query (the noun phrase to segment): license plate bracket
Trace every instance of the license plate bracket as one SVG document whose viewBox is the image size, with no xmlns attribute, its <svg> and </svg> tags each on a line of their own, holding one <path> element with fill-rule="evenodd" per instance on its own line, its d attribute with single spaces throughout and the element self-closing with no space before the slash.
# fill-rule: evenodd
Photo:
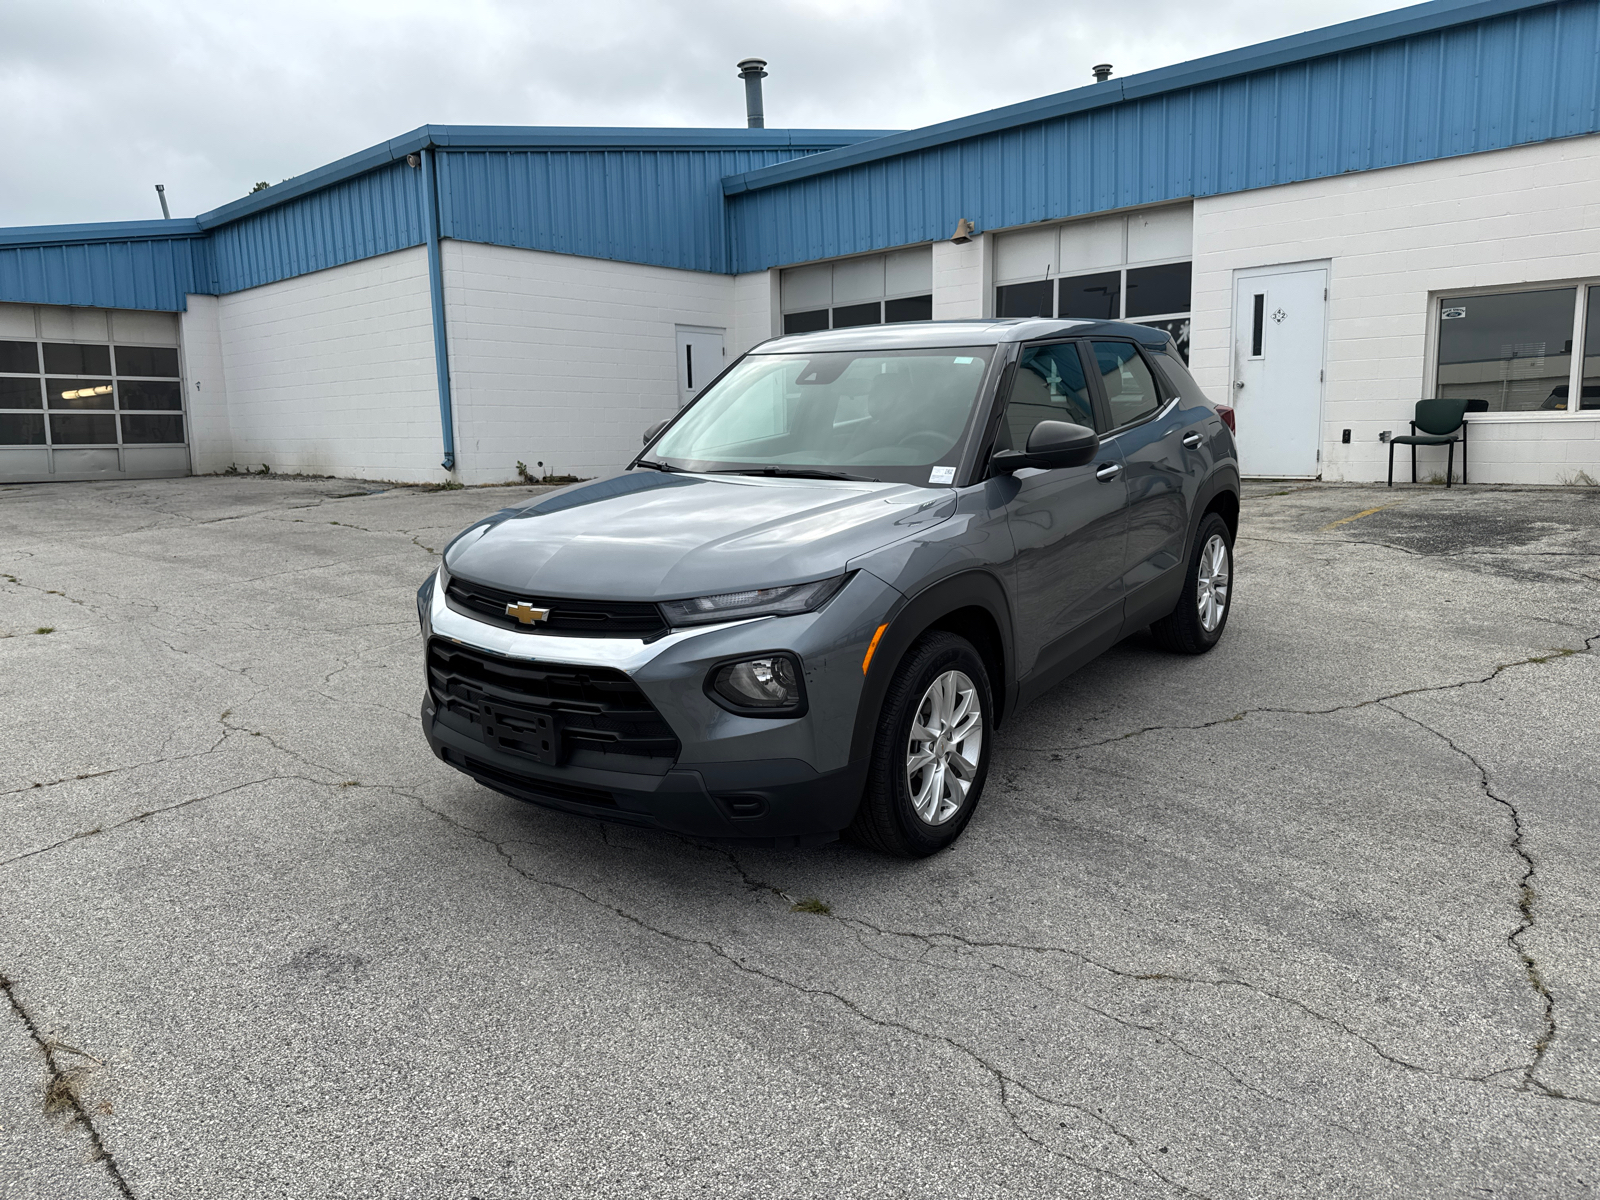
<svg viewBox="0 0 1600 1200">
<path fill-rule="evenodd" d="M 560 722 L 554 714 L 501 708 L 487 702 L 479 702 L 479 723 L 485 742 L 501 750 L 529 757 L 545 765 L 558 765 L 561 755 L 562 740 Z"/>
</svg>

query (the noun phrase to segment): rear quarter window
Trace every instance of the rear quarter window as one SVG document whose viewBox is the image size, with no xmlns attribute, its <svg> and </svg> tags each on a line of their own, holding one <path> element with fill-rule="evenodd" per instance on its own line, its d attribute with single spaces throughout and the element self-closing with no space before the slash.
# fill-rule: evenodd
<svg viewBox="0 0 1600 1200">
<path fill-rule="evenodd" d="M 1162 351 L 1150 351 L 1150 357 L 1157 370 L 1162 373 L 1171 386 L 1172 394 L 1178 394 L 1188 404 L 1208 404 L 1212 403 L 1189 372 L 1184 364 L 1174 356 Z"/>
</svg>

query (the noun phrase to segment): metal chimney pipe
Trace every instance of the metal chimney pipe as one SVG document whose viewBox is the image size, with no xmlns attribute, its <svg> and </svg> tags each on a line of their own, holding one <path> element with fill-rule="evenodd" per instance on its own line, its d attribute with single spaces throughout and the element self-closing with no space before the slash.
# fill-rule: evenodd
<svg viewBox="0 0 1600 1200">
<path fill-rule="evenodd" d="M 747 123 L 749 128 L 764 128 L 764 115 L 761 79 L 766 77 L 766 61 L 758 58 L 748 58 L 738 63 L 740 78 L 744 79 L 747 110 Z"/>
<path fill-rule="evenodd" d="M 1111 77 L 1113 68 L 1111 64 L 1107 63 L 1103 63 L 1092 66 L 1092 72 L 1096 82 L 1105 82 Z"/>
<path fill-rule="evenodd" d="M 166 198 L 164 185 L 159 183 L 154 185 L 159 198 L 163 219 L 170 219 L 170 214 Z"/>
</svg>

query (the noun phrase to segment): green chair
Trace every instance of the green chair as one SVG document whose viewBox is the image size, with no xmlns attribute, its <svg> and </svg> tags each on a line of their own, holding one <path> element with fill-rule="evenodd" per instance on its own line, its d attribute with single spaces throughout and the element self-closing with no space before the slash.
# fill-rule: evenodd
<svg viewBox="0 0 1600 1200">
<path fill-rule="evenodd" d="M 1412 483 L 1417 482 L 1416 467 L 1416 447 L 1420 445 L 1432 446 L 1447 445 L 1449 449 L 1445 486 L 1450 487 L 1453 474 L 1454 446 L 1458 441 L 1462 446 L 1462 482 L 1467 484 L 1467 427 L 1463 417 L 1472 402 L 1468 400 L 1435 398 L 1418 401 L 1413 419 L 1410 423 L 1411 435 L 1391 437 L 1390 443 L 1388 486 L 1393 487 L 1394 453 L 1396 444 L 1406 444 L 1412 447 Z"/>
</svg>

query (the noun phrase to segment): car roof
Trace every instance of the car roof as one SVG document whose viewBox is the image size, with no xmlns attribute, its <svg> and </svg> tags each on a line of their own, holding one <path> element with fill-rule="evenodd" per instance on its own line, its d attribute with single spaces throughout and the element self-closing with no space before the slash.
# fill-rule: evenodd
<svg viewBox="0 0 1600 1200">
<path fill-rule="evenodd" d="M 1037 318 L 1006 318 L 981 320 L 926 321 L 856 327 L 776 337 L 753 348 L 752 354 L 804 353 L 822 351 L 902 349 L 997 345 L 1058 336 L 1116 335 L 1130 338 L 1153 349 L 1166 346 L 1170 336 L 1164 329 L 1121 321 Z"/>
</svg>

